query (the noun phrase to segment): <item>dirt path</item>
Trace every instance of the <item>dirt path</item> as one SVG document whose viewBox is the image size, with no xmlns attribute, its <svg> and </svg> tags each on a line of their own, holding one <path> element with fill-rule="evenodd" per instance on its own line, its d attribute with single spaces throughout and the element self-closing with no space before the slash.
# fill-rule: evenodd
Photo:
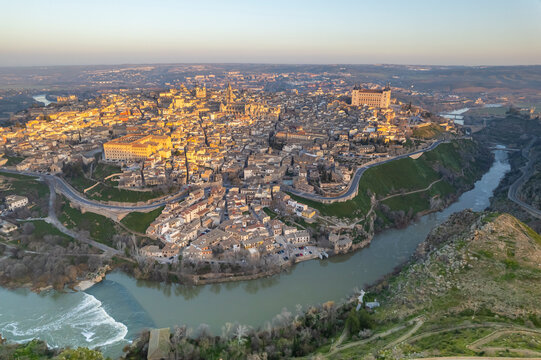
<svg viewBox="0 0 541 360">
<path fill-rule="evenodd" d="M 415 324 L 411 329 L 397 339 L 384 346 L 383 350 L 405 342 L 411 343 L 427 337 L 443 333 L 457 330 L 477 328 L 492 328 L 496 329 L 494 332 L 474 342 L 467 346 L 470 350 L 477 351 L 485 351 L 488 353 L 493 353 L 506 350 L 506 348 L 492 347 L 483 347 L 482 345 L 488 343 L 502 335 L 519 333 L 532 334 L 541 334 L 541 330 L 525 328 L 501 323 L 493 323 L 465 324 L 443 329 L 429 331 L 413 336 L 421 327 L 424 322 L 424 318 L 415 318 L 406 324 L 395 327 L 381 333 L 376 334 L 367 339 L 351 342 L 341 346 L 341 343 L 345 340 L 343 332 L 337 343 L 323 356 L 332 359 L 335 354 L 347 349 L 365 344 L 385 337 L 391 334 L 404 329 L 408 326 Z M 509 349 L 509 351 L 522 355 L 529 359 L 541 359 L 541 352 L 527 349 Z M 423 358 L 426 359 L 444 359 L 452 360 L 486 359 L 489 357 L 479 357 L 457 356 L 455 357 L 441 357 Z M 511 357 L 506 358 L 502 357 L 498 357 L 498 359 L 519 359 Z"/>
<path fill-rule="evenodd" d="M 441 178 L 439 179 L 434 181 L 425 188 L 423 189 L 415 190 L 403 193 L 393 194 L 378 200 L 378 202 L 381 202 L 391 198 L 399 196 L 403 196 L 417 193 L 424 192 L 430 190 L 433 185 L 443 180 L 443 178 Z"/>
<path fill-rule="evenodd" d="M 337 344 L 334 349 L 331 347 L 330 351 L 323 355 L 327 358 L 332 358 L 334 354 L 352 347 L 363 345 L 372 341 L 386 337 L 398 331 L 402 330 L 415 323 L 415 325 L 409 332 L 400 338 L 405 336 L 408 337 L 420 328 L 423 323 L 424 322 L 422 318 L 416 318 L 403 325 L 400 325 L 380 333 L 374 335 L 367 339 L 351 342 L 341 346 Z M 346 332 L 344 330 L 340 338 L 342 338 Z M 340 339 L 337 342 L 339 341 L 341 343 Z"/>
<path fill-rule="evenodd" d="M 393 347 L 398 344 L 401 343 L 412 336 L 412 335 L 418 331 L 420 327 L 424 324 L 424 319 L 422 318 L 417 318 L 419 319 L 415 319 L 416 323 L 412 329 L 411 329 L 406 333 L 397 339 L 386 345 L 384 348 L 388 348 Z"/>
<path fill-rule="evenodd" d="M 541 330 L 530 329 L 532 330 L 497 330 L 490 334 L 474 342 L 467 346 L 470 350 L 477 351 L 485 351 L 486 353 L 493 354 L 502 351 L 508 351 L 526 356 L 534 356 L 541 357 L 541 352 L 528 349 L 513 348 L 505 347 L 487 347 L 482 345 L 489 343 L 494 340 L 502 336 L 512 334 L 540 335 L 541 335 Z"/>
</svg>

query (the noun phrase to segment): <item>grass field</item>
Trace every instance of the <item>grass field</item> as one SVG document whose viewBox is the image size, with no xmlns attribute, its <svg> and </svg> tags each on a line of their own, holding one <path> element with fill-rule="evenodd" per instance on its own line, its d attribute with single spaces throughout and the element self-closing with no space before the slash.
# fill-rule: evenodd
<svg viewBox="0 0 541 360">
<path fill-rule="evenodd" d="M 412 133 L 412 136 L 416 138 L 426 139 L 430 139 L 434 138 L 443 133 L 443 129 L 438 125 L 434 124 L 432 124 L 423 127 L 415 128 Z"/>
<path fill-rule="evenodd" d="M 98 163 L 93 171 L 92 176 L 92 178 L 100 181 L 104 180 L 104 178 L 110 175 L 121 172 L 121 168 L 119 166 L 100 163 Z"/>
<path fill-rule="evenodd" d="M 35 209 L 39 211 L 39 216 L 46 216 L 47 212 L 46 206 L 49 196 L 49 187 L 44 183 L 39 181 L 36 177 L 0 172 L 0 179 L 2 176 L 5 180 L 4 187 L 0 192 L 0 197 L 4 197 L 8 195 L 20 195 L 27 196 L 31 203 L 35 204 Z"/>
<path fill-rule="evenodd" d="M 163 191 L 159 190 L 143 192 L 120 189 L 116 187 L 116 183 L 110 180 L 104 180 L 105 177 L 115 173 L 120 172 L 120 167 L 106 164 L 98 164 L 93 173 L 93 179 L 86 178 L 81 169 L 71 172 L 69 176 L 66 176 L 66 180 L 77 190 L 81 192 L 101 181 L 104 181 L 84 194 L 89 198 L 95 200 L 106 201 L 127 202 L 134 203 L 142 201 L 146 201 L 157 198 L 164 195 Z"/>
<path fill-rule="evenodd" d="M 264 207 L 263 210 L 268 216 L 272 219 L 276 218 L 278 215 L 278 214 L 269 208 L 268 207 Z"/>
<path fill-rule="evenodd" d="M 147 213 L 139 212 L 133 212 L 129 214 L 121 220 L 121 223 L 130 229 L 136 232 L 142 233 L 144 234 L 149 225 L 160 215 L 164 208 L 163 206 L 152 211 Z"/>
<path fill-rule="evenodd" d="M 96 200 L 107 201 L 128 202 L 135 203 L 141 201 L 146 201 L 157 198 L 164 195 L 163 191 L 158 190 L 154 191 L 134 191 L 122 189 L 106 185 L 100 184 L 95 187 L 87 192 L 86 195 L 90 198 Z"/>
<path fill-rule="evenodd" d="M 89 212 L 82 213 L 77 209 L 73 208 L 69 205 L 69 201 L 64 198 L 60 213 L 58 216 L 59 220 L 67 227 L 71 229 L 87 230 L 93 239 L 109 246 L 112 246 L 112 236 L 118 233 L 114 222 L 106 217 L 95 213 Z"/>
<path fill-rule="evenodd" d="M 31 222 L 35 225 L 35 229 L 32 235 L 37 238 L 42 238 L 47 235 L 51 235 L 59 237 L 62 239 L 62 246 L 66 247 L 70 242 L 74 241 L 73 238 L 63 233 L 54 226 L 42 220 L 36 220 Z"/>
<path fill-rule="evenodd" d="M 412 343 L 412 351 L 436 351 L 441 356 L 450 356 L 459 354 L 464 355 L 476 355 L 474 351 L 468 349 L 467 346 L 473 342 L 484 337 L 495 330 L 488 328 L 475 328 L 471 329 L 462 329 L 440 333 L 425 337 L 417 341 Z"/>
<path fill-rule="evenodd" d="M 0 173 L 1 176 L 8 178 L 9 188 L 1 191 L 3 196 L 11 194 L 26 195 L 30 192 L 35 193 L 39 198 L 48 197 L 49 193 L 49 189 L 47 185 L 41 182 L 36 178 L 34 177 L 16 174 Z"/>
<path fill-rule="evenodd" d="M 508 334 L 497 338 L 486 344 L 486 346 L 500 347 L 512 349 L 515 348 L 527 349 L 537 351 L 541 351 L 541 334 L 522 334 Z"/>
<path fill-rule="evenodd" d="M 68 180 L 70 184 L 71 185 L 77 190 L 83 194 L 84 190 L 90 187 L 96 183 L 96 182 L 81 175 L 82 176 L 72 177 L 68 179 Z"/>
<path fill-rule="evenodd" d="M 14 156 L 10 156 L 6 155 L 4 156 L 7 160 L 6 166 L 12 166 L 16 165 L 20 163 L 24 160 L 24 157 Z"/>
</svg>

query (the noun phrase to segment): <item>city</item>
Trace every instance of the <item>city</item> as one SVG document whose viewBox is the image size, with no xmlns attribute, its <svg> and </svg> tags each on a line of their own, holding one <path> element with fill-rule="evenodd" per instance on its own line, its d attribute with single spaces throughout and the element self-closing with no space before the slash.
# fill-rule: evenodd
<svg viewBox="0 0 541 360">
<path fill-rule="evenodd" d="M 541 359 L 541 48 L 535 45 L 541 32 L 539 0 L 411 1 L 362 2 L 349 0 L 323 1 L 158 1 L 124 0 L 87 2 L 22 0 L 14 2 L 1 1 L 0 50 L 0 360 L 230 360 L 333 359 L 386 360 Z"/>
<path fill-rule="evenodd" d="M 260 90 L 235 90 L 229 84 L 223 89 L 207 90 L 205 86 L 195 86 L 190 90 L 184 85 L 154 94 L 143 91 L 108 93 L 87 101 L 78 101 L 77 96 L 58 97 L 52 105 L 28 113 L 24 128 L 3 128 L 5 163 L 11 158 L 23 159 L 15 165 L 4 167 L 20 173 L 41 173 L 61 176 L 79 197 L 95 200 L 93 206 L 72 202 L 82 209 L 99 211 L 117 222 L 130 213 L 109 213 L 99 205 L 135 206 L 147 203 L 146 211 L 162 209 L 143 232 L 148 238 L 160 241 L 134 249 L 135 254 L 157 259 L 161 262 L 176 262 L 181 258 L 185 272 L 194 272 L 189 266 L 200 268 L 210 265 L 217 278 L 225 267 L 254 263 L 264 275 L 271 269 L 285 267 L 299 261 L 341 253 L 369 244 L 371 234 L 365 233 L 354 238 L 346 231 L 349 226 L 333 226 L 331 231 L 319 231 L 318 226 L 326 219 L 314 209 L 291 198 L 290 194 L 319 197 L 331 202 L 343 202 L 355 196 L 360 176 L 354 176 L 359 169 L 410 153 L 420 154 L 434 144 L 435 140 L 423 138 L 423 130 L 430 129 L 456 137 L 460 133 L 452 121 L 432 122 L 426 110 L 392 100 L 390 87 L 381 90 L 356 87 L 350 91 L 351 103 L 342 99 L 350 94 L 317 91 L 301 95 L 295 92 L 268 93 Z M 94 171 L 108 171 L 99 182 L 91 176 Z M 130 194 L 139 201 L 126 202 L 119 191 Z M 183 194 L 182 201 L 170 200 L 174 193 Z M 314 239 L 322 236 L 326 237 L 327 243 Z M 210 76 L 198 80 L 211 80 Z"/>
</svg>

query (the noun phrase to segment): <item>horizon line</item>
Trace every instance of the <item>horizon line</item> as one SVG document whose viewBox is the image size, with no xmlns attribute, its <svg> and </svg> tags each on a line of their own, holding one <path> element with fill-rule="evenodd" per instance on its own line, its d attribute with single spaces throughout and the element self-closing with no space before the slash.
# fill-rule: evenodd
<svg viewBox="0 0 541 360">
<path fill-rule="evenodd" d="M 156 66 L 179 65 L 252 65 L 303 66 L 365 66 L 369 65 L 374 66 L 420 66 L 443 67 L 462 67 L 477 68 L 500 67 L 536 67 L 541 66 L 541 63 L 535 64 L 502 64 L 498 65 L 478 64 L 473 65 L 457 64 L 426 64 L 404 63 L 289 63 L 253 62 L 162 62 L 157 62 L 153 63 L 118 63 L 74 64 L 35 65 L 0 65 L 0 69 L 7 68 L 41 68 L 64 67 L 108 66 Z"/>
</svg>

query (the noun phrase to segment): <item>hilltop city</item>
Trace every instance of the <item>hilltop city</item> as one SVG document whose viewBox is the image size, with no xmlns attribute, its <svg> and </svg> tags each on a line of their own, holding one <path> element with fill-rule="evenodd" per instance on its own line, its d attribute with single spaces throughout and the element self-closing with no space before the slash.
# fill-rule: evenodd
<svg viewBox="0 0 541 360">
<path fill-rule="evenodd" d="M 437 143 L 427 133 L 446 134 L 451 137 L 460 133 L 453 122 L 432 115 L 421 108 L 392 99 L 390 86 L 356 86 L 348 91 L 286 91 L 269 93 L 259 89 L 237 90 L 228 83 L 210 88 L 199 84 L 189 87 L 181 84 L 164 91 L 143 90 L 105 91 L 90 100 L 80 100 L 74 95 L 58 96 L 52 105 L 34 109 L 13 117 L 21 123 L 0 129 L 5 155 L 1 164 L 19 173 L 56 175 L 62 182 L 59 192 L 67 197 L 72 207 L 101 214 L 118 222 L 131 212 L 110 208 L 132 205 L 135 212 L 152 212 L 154 217 L 147 228 L 136 234 L 158 241 L 147 241 L 135 250 L 135 254 L 165 262 L 176 262 L 182 258 L 184 268 L 189 264 L 244 264 L 248 261 L 280 267 L 300 261 L 351 250 L 367 243 L 372 235 L 354 221 L 339 224 L 304 202 L 296 200 L 296 195 L 326 203 L 342 202 L 357 196 L 359 170 L 374 164 L 410 155 L 414 158 Z M 30 206 L 23 192 L 6 198 L 5 213 Z M 5 232 L 14 231 L 17 227 L 5 220 Z M 319 224 L 334 225 L 320 232 Z M 212 81 L 212 77 L 202 76 L 197 81 Z M 92 173 L 105 172 L 107 176 L 99 178 Z M 127 199 L 121 199 L 117 194 L 131 194 Z"/>
</svg>

